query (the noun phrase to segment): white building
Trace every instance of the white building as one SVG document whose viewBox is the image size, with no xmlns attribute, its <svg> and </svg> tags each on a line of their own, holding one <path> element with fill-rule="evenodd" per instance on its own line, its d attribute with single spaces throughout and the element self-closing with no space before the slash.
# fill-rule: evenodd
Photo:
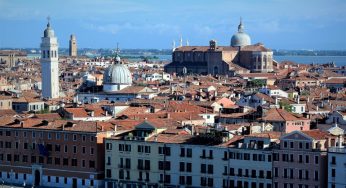
<svg viewBox="0 0 346 188">
<path fill-rule="evenodd" d="M 44 36 L 42 37 L 41 50 L 41 56 L 42 78 L 42 97 L 45 98 L 58 98 L 59 96 L 59 78 L 58 55 L 58 44 L 57 39 L 54 34 L 54 30 L 50 27 L 50 23 L 48 19 L 48 22 L 47 27 L 44 31 Z"/>
<path fill-rule="evenodd" d="M 346 148 L 343 148 L 333 147 L 328 149 L 328 188 L 345 188 L 346 186 Z"/>
<path fill-rule="evenodd" d="M 261 93 L 266 94 L 272 97 L 273 96 L 277 97 L 281 97 L 288 98 L 288 93 L 274 86 L 269 86 L 264 87 L 259 89 L 259 90 Z"/>
<path fill-rule="evenodd" d="M 272 187 L 272 155 L 269 146 L 274 139 L 258 135 L 244 139 L 242 143 L 231 146 L 231 144 L 215 144 L 216 137 L 206 136 L 195 136 L 183 134 L 179 134 L 165 133 L 165 128 L 155 126 L 149 122 L 145 121 L 136 126 L 134 130 L 125 132 L 114 137 L 105 140 L 106 151 L 105 156 L 106 188 L 125 187 L 211 187 L 219 188 L 222 187 Z"/>
</svg>

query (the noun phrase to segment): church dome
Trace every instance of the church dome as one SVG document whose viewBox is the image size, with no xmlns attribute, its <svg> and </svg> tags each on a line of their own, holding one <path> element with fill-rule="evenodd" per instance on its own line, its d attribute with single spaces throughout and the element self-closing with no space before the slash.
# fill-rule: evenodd
<svg viewBox="0 0 346 188">
<path fill-rule="evenodd" d="M 131 73 L 127 67 L 125 65 L 121 64 L 111 64 L 105 71 L 103 80 L 104 84 L 132 84 L 132 78 Z"/>
<path fill-rule="evenodd" d="M 47 27 L 44 31 L 44 37 L 54 37 L 54 31 L 55 30 L 51 29 L 50 24 L 48 21 Z"/>
<path fill-rule="evenodd" d="M 231 41 L 231 46 L 235 47 L 251 45 L 251 40 L 249 35 L 244 32 L 244 27 L 242 23 L 242 21 L 240 21 L 240 23 L 238 27 L 238 32 L 232 36 Z"/>
<path fill-rule="evenodd" d="M 132 85 L 132 77 L 131 73 L 128 68 L 124 65 L 120 63 L 120 57 L 117 55 L 115 59 L 115 64 L 112 64 L 105 70 L 103 78 L 103 86 L 104 84 L 103 90 L 107 92 L 112 91 L 117 91 L 122 89 L 128 86 Z"/>
</svg>

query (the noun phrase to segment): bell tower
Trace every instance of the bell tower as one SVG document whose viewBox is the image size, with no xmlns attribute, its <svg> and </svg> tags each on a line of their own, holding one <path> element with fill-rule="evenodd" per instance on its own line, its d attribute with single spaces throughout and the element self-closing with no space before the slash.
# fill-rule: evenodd
<svg viewBox="0 0 346 188">
<path fill-rule="evenodd" d="M 50 19 L 48 16 L 48 20 L 47 27 L 44 31 L 44 35 L 41 39 L 41 46 L 40 44 L 41 50 L 41 61 L 42 90 L 42 97 L 50 99 L 59 97 L 59 79 L 58 56 L 58 44 L 57 39 L 54 34 L 54 30 L 51 28 L 50 23 Z"/>
</svg>

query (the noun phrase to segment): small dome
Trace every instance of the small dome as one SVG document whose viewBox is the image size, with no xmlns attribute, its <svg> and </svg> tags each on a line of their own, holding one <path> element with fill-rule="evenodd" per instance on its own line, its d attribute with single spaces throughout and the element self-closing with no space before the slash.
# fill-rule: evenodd
<svg viewBox="0 0 346 188">
<path fill-rule="evenodd" d="M 131 85 L 132 83 L 132 77 L 131 73 L 127 67 L 125 65 L 121 64 L 112 64 L 105 70 L 104 74 L 103 83 L 106 84 L 118 84 Z"/>
<path fill-rule="evenodd" d="M 44 31 L 44 37 L 54 37 L 54 31 L 55 30 L 51 29 L 50 24 L 48 21 L 47 27 Z"/>
<path fill-rule="evenodd" d="M 244 46 L 251 45 L 251 40 L 249 35 L 244 32 L 244 27 L 242 23 L 242 20 L 240 20 L 240 24 L 238 26 L 238 32 L 232 36 L 231 41 L 231 46 L 235 47 L 240 46 Z"/>
</svg>

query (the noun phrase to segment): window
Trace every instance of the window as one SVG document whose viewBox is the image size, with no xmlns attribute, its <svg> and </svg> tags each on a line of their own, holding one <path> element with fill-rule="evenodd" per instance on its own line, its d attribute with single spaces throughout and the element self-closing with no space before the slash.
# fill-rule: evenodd
<svg viewBox="0 0 346 188">
<path fill-rule="evenodd" d="M 331 163 L 332 165 L 336 165 L 336 157 L 334 156 L 332 156 L 332 160 Z"/>
<path fill-rule="evenodd" d="M 71 166 L 77 166 L 78 162 L 77 164 L 77 159 L 71 159 Z"/>
<path fill-rule="evenodd" d="M 293 149 L 294 147 L 294 143 L 292 142 L 290 142 L 290 148 Z"/>
<path fill-rule="evenodd" d="M 85 154 L 86 152 L 86 147 L 84 145 L 82 148 L 82 153 Z"/>
<path fill-rule="evenodd" d="M 55 180 L 56 183 L 59 183 L 59 177 L 56 177 Z"/>
<path fill-rule="evenodd" d="M 90 155 L 94 155 L 94 148 L 92 146 L 90 149 Z"/>
<path fill-rule="evenodd" d="M 77 153 L 77 146 L 73 146 L 73 153 Z"/>
<path fill-rule="evenodd" d="M 55 163 L 54 161 L 55 165 L 60 165 L 60 158 L 55 158 Z"/>
<path fill-rule="evenodd" d="M 66 144 L 64 147 L 64 152 L 67 153 L 68 151 L 68 146 Z"/>
<path fill-rule="evenodd" d="M 27 155 L 23 155 L 22 160 L 22 162 L 27 163 L 28 161 L 28 156 Z"/>
<path fill-rule="evenodd" d="M 111 169 L 106 169 L 106 176 L 107 178 L 111 178 L 112 177 L 111 173 Z"/>
<path fill-rule="evenodd" d="M 206 173 L 206 164 L 201 164 L 201 173 Z"/>
<path fill-rule="evenodd" d="M 77 135 L 75 134 L 73 134 L 73 141 L 77 141 Z"/>
<path fill-rule="evenodd" d="M 315 156 L 315 164 L 319 164 L 319 156 Z"/>
<path fill-rule="evenodd" d="M 284 141 L 284 148 L 287 148 L 287 141 Z"/>
<path fill-rule="evenodd" d="M 56 140 L 60 140 L 60 133 L 56 133 Z"/>
<path fill-rule="evenodd" d="M 47 164 L 52 164 L 52 157 L 47 157 Z"/>
<path fill-rule="evenodd" d="M 186 171 L 188 172 L 192 172 L 192 163 L 186 163 Z"/>
<path fill-rule="evenodd" d="M 48 133 L 48 138 L 49 140 L 52 139 L 51 133 Z"/>
<path fill-rule="evenodd" d="M 180 151 L 180 157 L 185 157 L 185 148 L 181 148 Z"/>
<path fill-rule="evenodd" d="M 305 145 L 305 149 L 309 149 L 309 143 L 306 143 Z"/>
<path fill-rule="evenodd" d="M 68 166 L 68 158 L 63 158 L 63 164 L 64 166 Z"/>
<path fill-rule="evenodd" d="M 65 133 L 64 136 L 64 140 L 67 141 L 68 141 L 68 134 Z"/>
<path fill-rule="evenodd" d="M 319 175 L 318 171 L 314 171 L 314 180 L 317 181 L 319 180 Z"/>
<path fill-rule="evenodd" d="M 299 142 L 299 149 L 302 149 L 303 147 L 303 143 L 301 142 Z"/>
<path fill-rule="evenodd" d="M 336 170 L 334 169 L 332 169 L 332 174 L 331 175 L 332 177 L 336 177 Z"/>
<path fill-rule="evenodd" d="M 82 141 L 86 141 L 86 135 L 82 135 Z"/>
<path fill-rule="evenodd" d="M 106 150 L 112 150 L 112 143 L 106 143 Z"/>
<path fill-rule="evenodd" d="M 305 163 L 309 163 L 309 155 L 306 155 L 305 158 Z"/>
<path fill-rule="evenodd" d="M 82 163 L 82 167 L 85 167 L 85 160 L 83 158 Z"/>
<path fill-rule="evenodd" d="M 36 163 L 36 156 L 31 156 L 31 163 Z"/>
<path fill-rule="evenodd" d="M 191 148 L 187 148 L 187 155 L 185 155 L 189 158 L 193 157 L 192 156 L 192 149 Z"/>
<path fill-rule="evenodd" d="M 95 161 L 90 160 L 89 163 L 89 168 L 95 168 Z"/>
<path fill-rule="evenodd" d="M 56 144 L 55 146 L 55 150 L 56 152 L 60 152 L 60 145 Z"/>
</svg>

